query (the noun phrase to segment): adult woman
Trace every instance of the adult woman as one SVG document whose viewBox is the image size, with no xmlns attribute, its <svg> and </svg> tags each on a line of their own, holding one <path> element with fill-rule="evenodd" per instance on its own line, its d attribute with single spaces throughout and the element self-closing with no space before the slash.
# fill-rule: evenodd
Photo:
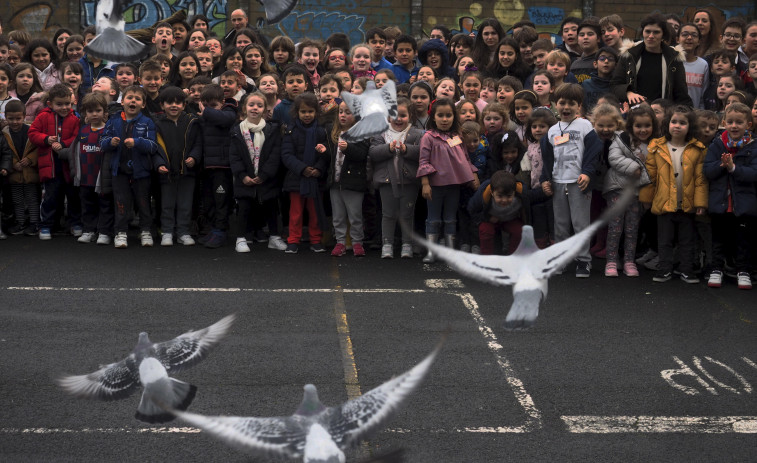
<svg viewBox="0 0 757 463">
<path fill-rule="evenodd" d="M 498 20 L 493 18 L 488 18 L 481 22 L 478 28 L 471 54 L 477 66 L 481 69 L 485 68 L 492 62 L 495 57 L 497 46 L 501 39 L 506 36 L 505 32 Z"/>
<path fill-rule="evenodd" d="M 203 29 L 207 31 L 209 28 L 209 20 L 206 16 L 201 14 L 197 14 L 190 17 L 188 22 L 192 29 Z"/>
<path fill-rule="evenodd" d="M 64 28 L 59 28 L 54 32 L 52 44 L 56 47 L 57 51 L 57 56 L 62 56 L 64 52 L 64 45 L 67 39 L 73 34 L 71 30 Z"/>
<path fill-rule="evenodd" d="M 707 9 L 700 9 L 695 12 L 693 22 L 701 32 L 700 44 L 697 50 L 697 56 L 701 57 L 705 57 L 720 47 L 719 38 L 720 40 L 720 33 L 712 15 Z"/>
<path fill-rule="evenodd" d="M 648 16 L 641 21 L 641 28 L 643 41 L 629 49 L 621 55 L 615 69 L 611 83 L 612 91 L 620 101 L 627 101 L 633 106 L 645 101 L 651 102 L 659 98 L 667 98 L 675 103 L 691 106 L 692 101 L 689 95 L 686 80 L 685 68 L 677 50 L 663 43 L 669 36 L 669 29 L 665 19 L 662 15 L 656 14 Z"/>
</svg>

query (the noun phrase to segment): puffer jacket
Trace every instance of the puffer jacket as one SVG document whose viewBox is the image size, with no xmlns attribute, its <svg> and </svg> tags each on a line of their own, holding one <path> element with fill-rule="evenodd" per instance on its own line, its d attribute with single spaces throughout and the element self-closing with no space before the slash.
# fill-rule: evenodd
<svg viewBox="0 0 757 463">
<path fill-rule="evenodd" d="M 721 214 L 727 212 L 728 204 L 728 191 L 730 191 L 733 207 L 733 213 L 737 216 L 757 216 L 757 142 L 753 141 L 739 149 L 737 153 L 733 155 L 734 171 L 730 173 L 721 165 L 721 155 L 727 151 L 726 147 L 721 137 L 717 136 L 711 144 L 704 159 L 704 173 L 709 182 L 709 212 Z"/>
<path fill-rule="evenodd" d="M 9 127 L 6 126 L 2 131 L 2 136 L 0 139 L 0 156 L 4 159 L 8 158 L 8 164 L 1 166 L 9 172 L 7 178 L 10 184 L 34 184 L 40 182 L 37 166 L 38 151 L 36 146 L 28 139 L 23 153 L 18 153 L 12 140 Z M 15 170 L 13 166 L 25 158 L 29 159 L 31 165 L 24 167 L 19 171 Z"/>
<path fill-rule="evenodd" d="M 230 131 L 232 127 L 237 121 L 237 102 L 232 98 L 227 98 L 220 110 L 206 107 L 200 119 L 202 130 L 203 156 L 205 168 L 229 168 Z"/>
<path fill-rule="evenodd" d="M 641 189 L 638 200 L 643 203 L 651 203 L 651 210 L 653 214 L 658 215 L 677 211 L 677 195 L 675 174 L 667 144 L 668 140 L 664 136 L 651 141 L 648 148 L 649 152 L 645 163 L 652 183 Z M 705 154 L 705 146 L 696 139 L 690 139 L 684 149 L 682 156 L 683 172 L 682 185 L 683 191 L 681 209 L 687 213 L 695 213 L 697 208 L 708 208 L 708 186 L 703 171 L 703 165 Z"/>
<path fill-rule="evenodd" d="M 367 170 L 368 166 L 369 140 L 364 140 L 353 143 L 348 143 L 346 148 L 343 153 L 344 159 L 340 172 L 340 177 L 338 181 L 335 178 L 335 162 L 338 149 L 337 142 L 334 142 L 331 136 L 331 126 L 326 129 L 328 135 L 326 147 L 330 157 L 330 162 L 327 183 L 327 187 L 336 189 L 363 192 L 368 190 L 368 177 Z"/>
<path fill-rule="evenodd" d="M 59 117 L 51 108 L 47 107 L 37 116 L 29 129 L 28 135 L 29 139 L 38 149 L 38 167 L 40 179 L 43 182 L 54 178 L 55 174 L 55 158 L 57 154 L 53 152 L 51 147 L 47 142 L 47 137 L 56 135 L 57 129 L 57 121 Z M 78 133 L 79 129 L 79 119 L 72 110 L 63 120 L 60 138 L 60 142 L 63 147 L 68 147 L 72 144 Z M 71 181 L 69 169 L 67 165 L 63 169 L 64 177 L 68 183 Z"/>
<path fill-rule="evenodd" d="M 281 155 L 281 159 L 287 170 L 284 179 L 282 190 L 288 192 L 299 192 L 301 180 L 306 178 L 301 174 L 306 167 L 312 167 L 320 171 L 321 175 L 317 179 L 320 190 L 325 189 L 330 156 L 328 150 L 323 153 L 316 153 L 315 160 L 311 166 L 304 161 L 304 154 L 306 139 L 306 133 L 295 125 L 285 132 L 282 139 Z M 327 133 L 323 127 L 319 126 L 316 129 L 315 145 L 322 144 L 326 147 L 327 141 Z"/>
<path fill-rule="evenodd" d="M 152 170 L 152 159 L 158 149 L 155 124 L 150 118 L 141 113 L 130 122 L 133 126 L 131 138 L 135 141 L 132 151 L 133 171 L 132 175 L 134 179 L 149 178 Z M 117 175 L 120 161 L 120 156 L 125 148 L 124 141 L 128 126 L 123 114 L 110 118 L 106 124 L 105 131 L 99 142 L 104 154 L 104 159 L 110 162 L 110 175 L 114 177 Z M 110 144 L 113 137 L 121 138 L 121 143 L 115 147 Z"/>
<path fill-rule="evenodd" d="M 420 129 L 413 127 L 408 131 L 404 144 L 408 147 L 406 153 L 398 158 L 398 169 L 395 169 L 393 160 L 396 154 L 389 149 L 389 145 L 381 135 L 371 139 L 371 145 L 369 149 L 369 157 L 373 166 L 373 174 L 372 178 L 375 186 L 383 184 L 390 184 L 394 185 L 411 184 L 420 185 L 420 181 L 416 178 L 420 148 L 419 144 L 422 137 L 425 132 Z"/>
<path fill-rule="evenodd" d="M 235 124 L 231 132 L 231 145 L 229 154 L 231 167 L 234 178 L 234 192 L 235 198 L 255 198 L 262 201 L 278 197 L 280 190 L 280 184 L 278 172 L 280 167 L 281 145 L 282 140 L 281 131 L 281 124 L 277 121 L 267 121 L 263 131 L 265 140 L 261 149 L 257 176 L 263 180 L 262 184 L 249 186 L 243 183 L 244 176 L 255 178 L 255 172 L 253 162 L 251 158 L 239 124 Z"/>
<path fill-rule="evenodd" d="M 645 161 L 637 156 L 631 146 L 631 140 L 627 133 L 615 134 L 610 147 L 608 156 L 609 168 L 605 175 L 602 193 L 621 190 L 626 186 L 627 182 L 634 181 L 637 186 L 644 186 L 650 184 L 651 180 L 645 166 Z M 640 170 L 640 175 L 637 179 L 636 172 Z"/>
</svg>

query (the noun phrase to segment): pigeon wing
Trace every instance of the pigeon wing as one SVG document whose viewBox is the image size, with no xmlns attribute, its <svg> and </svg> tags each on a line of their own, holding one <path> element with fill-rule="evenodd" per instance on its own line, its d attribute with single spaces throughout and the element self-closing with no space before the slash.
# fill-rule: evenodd
<svg viewBox="0 0 757 463">
<path fill-rule="evenodd" d="M 200 330 L 187 332 L 170 341 L 154 344 L 155 356 L 171 373 L 181 371 L 191 367 L 203 360 L 209 353 L 223 338 L 227 333 L 235 318 L 234 314 L 223 318 L 214 324 Z"/>
<path fill-rule="evenodd" d="M 389 124 L 384 113 L 374 112 L 363 117 L 342 135 L 341 138 L 349 143 L 353 143 L 368 139 L 382 134 L 389 128 Z"/>
<path fill-rule="evenodd" d="M 299 420 L 293 417 L 273 417 L 269 418 L 218 416 L 207 416 L 175 410 L 171 410 L 177 417 L 190 424 L 197 427 L 232 446 L 248 453 L 270 458 L 301 458 L 305 444 L 306 430 Z"/>
<path fill-rule="evenodd" d="M 134 354 L 119 362 L 110 364 L 94 372 L 86 375 L 70 376 L 61 377 L 57 382 L 68 393 L 81 398 L 98 399 L 108 401 L 122 399 L 132 394 L 140 383 L 138 366 Z"/>
<path fill-rule="evenodd" d="M 396 88 L 395 84 L 393 80 L 388 80 L 380 90 L 381 96 L 387 108 L 389 116 L 392 118 L 396 118 L 398 113 L 397 112 L 397 103 Z"/>
<path fill-rule="evenodd" d="M 291 12 L 297 4 L 297 0 L 260 0 L 265 10 L 267 24 L 273 24 L 279 22 Z"/>
<path fill-rule="evenodd" d="M 341 449 L 353 446 L 383 426 L 391 418 L 412 392 L 416 390 L 427 375 L 442 346 L 443 340 L 427 357 L 411 369 L 399 376 L 388 381 L 357 398 L 347 402 L 340 407 L 332 407 L 328 415 L 326 424 L 333 439 Z"/>
<path fill-rule="evenodd" d="M 127 62 L 137 60 L 145 55 L 148 50 L 147 45 L 128 35 L 124 31 L 111 27 L 107 27 L 93 39 L 88 44 L 84 49 L 88 54 L 105 60 L 117 62 Z"/>
<path fill-rule="evenodd" d="M 484 282 L 499 286 L 506 286 L 513 285 L 517 281 L 521 258 L 513 256 L 505 256 L 491 255 L 487 256 L 468 253 L 445 247 L 429 241 L 417 235 L 413 235 L 416 241 L 430 249 L 434 256 L 445 261 L 451 267 L 465 276 Z"/>
<path fill-rule="evenodd" d="M 343 100 L 347 105 L 351 113 L 356 117 L 360 116 L 362 111 L 362 99 L 360 96 L 344 91 L 341 94 Z"/>
</svg>

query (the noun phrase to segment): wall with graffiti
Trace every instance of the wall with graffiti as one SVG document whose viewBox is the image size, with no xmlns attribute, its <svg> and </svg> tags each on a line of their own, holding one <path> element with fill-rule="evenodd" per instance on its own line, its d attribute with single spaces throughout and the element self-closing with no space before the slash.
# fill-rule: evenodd
<svg viewBox="0 0 757 463">
<path fill-rule="evenodd" d="M 19 29 L 28 31 L 34 37 L 39 36 L 43 36 L 51 38 L 57 28 L 64 27 L 68 27 L 69 23 L 68 4 L 68 0 L 52 1 L 30 2 L 27 0 L 10 0 L 9 8 L 0 12 L 0 16 L 3 20 L 3 28 L 4 32 Z"/>
</svg>

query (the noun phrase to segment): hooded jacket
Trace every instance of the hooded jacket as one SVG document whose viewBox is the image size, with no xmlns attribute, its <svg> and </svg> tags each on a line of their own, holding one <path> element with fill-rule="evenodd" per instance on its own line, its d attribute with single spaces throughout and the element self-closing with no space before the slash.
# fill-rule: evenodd
<svg viewBox="0 0 757 463">
<path fill-rule="evenodd" d="M 24 184 L 28 183 L 32 184 L 40 182 L 37 166 L 38 151 L 36 146 L 28 139 L 22 153 L 18 152 L 12 140 L 9 127 L 7 125 L 2 131 L 2 137 L 0 137 L 0 159 L 7 164 L 0 165 L 0 168 L 5 168 L 8 172 L 8 181 L 12 184 Z M 13 166 L 25 158 L 30 161 L 30 165 L 25 167 L 20 171 L 15 170 Z"/>
<path fill-rule="evenodd" d="M 152 166 L 152 159 L 158 148 L 156 141 L 156 130 L 154 122 L 148 117 L 141 113 L 129 122 L 126 121 L 124 113 L 120 115 L 110 118 L 106 124 L 105 131 L 99 142 L 105 156 L 110 152 L 110 173 L 113 178 L 118 174 L 120 160 L 123 150 L 127 149 L 124 143 L 124 135 L 128 129 L 129 124 L 133 125 L 131 138 L 136 142 L 132 149 L 133 179 L 150 178 Z M 115 147 L 110 144 L 113 137 L 121 138 L 121 143 Z"/>
<path fill-rule="evenodd" d="M 450 65 L 450 60 L 449 51 L 446 45 L 440 39 L 432 39 L 425 42 L 420 48 L 418 52 L 418 60 L 424 65 L 428 65 L 428 53 L 431 51 L 438 51 L 441 55 L 441 63 L 440 67 L 437 71 L 439 75 L 438 77 L 455 77 L 455 70 Z"/>
<path fill-rule="evenodd" d="M 57 129 L 57 121 L 61 118 L 50 107 L 46 107 L 35 119 L 28 131 L 29 140 L 38 147 L 38 165 L 40 180 L 43 182 L 55 178 L 55 158 L 58 156 L 52 150 L 51 146 L 47 142 L 47 137 L 56 135 Z M 71 145 L 78 133 L 79 127 L 79 119 L 71 110 L 66 117 L 62 119 L 61 125 L 60 140 L 61 145 L 65 148 Z M 69 169 L 65 165 L 62 171 L 67 182 L 71 181 Z"/>
</svg>

